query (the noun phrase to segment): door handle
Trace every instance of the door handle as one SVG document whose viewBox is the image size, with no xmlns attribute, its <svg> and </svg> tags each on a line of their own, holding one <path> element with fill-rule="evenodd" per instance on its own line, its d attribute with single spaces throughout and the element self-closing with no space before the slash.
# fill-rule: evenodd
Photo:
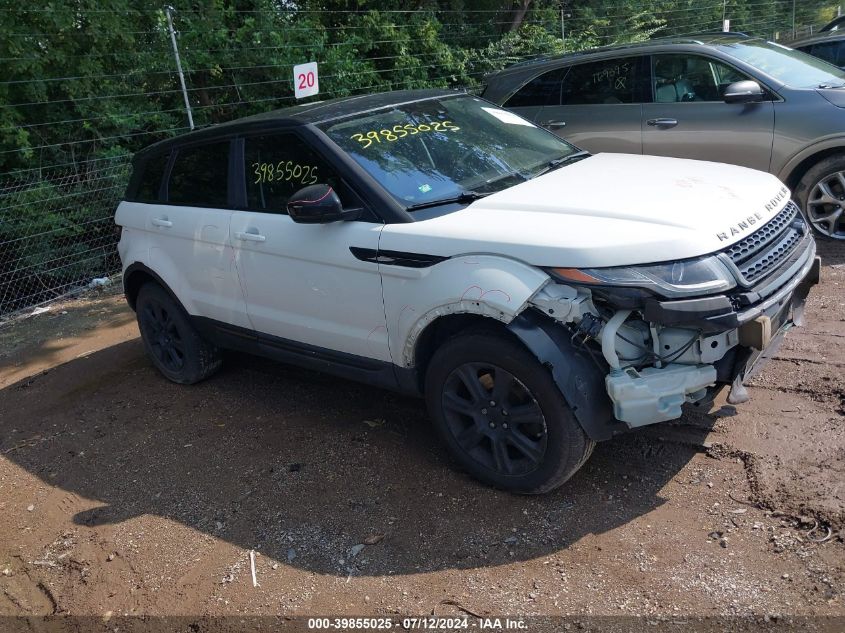
<svg viewBox="0 0 845 633">
<path fill-rule="evenodd" d="M 679 124 L 676 119 L 668 118 L 657 118 L 647 120 L 647 125 L 655 127 L 673 127 Z"/>
<path fill-rule="evenodd" d="M 264 242 L 266 240 L 266 236 L 256 233 L 258 232 L 235 232 L 235 238 L 243 241 Z"/>
<path fill-rule="evenodd" d="M 172 227 L 173 223 L 166 217 L 157 217 L 151 219 L 151 223 L 155 226 L 166 228 Z"/>
<path fill-rule="evenodd" d="M 547 121 L 541 124 L 543 127 L 552 128 L 560 128 L 566 126 L 566 121 Z"/>
</svg>

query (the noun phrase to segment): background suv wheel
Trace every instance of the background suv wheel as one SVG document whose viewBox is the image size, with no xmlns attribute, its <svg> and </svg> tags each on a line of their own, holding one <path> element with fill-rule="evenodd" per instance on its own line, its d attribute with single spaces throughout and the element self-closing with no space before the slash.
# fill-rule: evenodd
<svg viewBox="0 0 845 633">
<path fill-rule="evenodd" d="M 583 432 L 549 373 L 525 348 L 505 335 L 486 331 L 478 331 L 455 337 L 443 345 L 432 358 L 426 377 L 426 401 L 437 431 L 456 460 L 475 477 L 486 483 L 509 491 L 521 493 L 543 493 L 561 485 L 575 473 L 591 454 L 594 444 Z"/>
<path fill-rule="evenodd" d="M 139 291 L 136 303 L 136 314 L 144 346 L 153 363 L 163 375 L 174 382 L 184 384 L 192 384 L 200 381 L 217 371 L 222 364 L 219 349 L 205 341 L 191 324 L 185 312 L 162 287 L 154 283 L 146 283 Z"/>
<path fill-rule="evenodd" d="M 801 207 L 805 212 L 808 219 L 818 233 L 827 237 L 839 240 L 845 240 L 845 155 L 839 154 L 822 160 L 811 168 L 804 176 L 796 188 L 796 196 Z"/>
</svg>

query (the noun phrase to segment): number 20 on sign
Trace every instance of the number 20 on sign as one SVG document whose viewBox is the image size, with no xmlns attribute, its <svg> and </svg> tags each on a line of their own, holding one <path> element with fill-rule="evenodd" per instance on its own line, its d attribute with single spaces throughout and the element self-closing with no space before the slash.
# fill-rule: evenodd
<svg viewBox="0 0 845 633">
<path fill-rule="evenodd" d="M 295 65 L 293 71 L 294 77 L 295 97 L 298 99 L 311 96 L 318 94 L 319 90 L 317 62 L 310 62 L 310 63 Z"/>
</svg>

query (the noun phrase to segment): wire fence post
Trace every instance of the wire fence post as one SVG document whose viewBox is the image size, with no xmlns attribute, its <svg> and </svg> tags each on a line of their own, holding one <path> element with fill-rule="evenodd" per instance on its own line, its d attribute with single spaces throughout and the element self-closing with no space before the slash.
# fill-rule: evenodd
<svg viewBox="0 0 845 633">
<path fill-rule="evenodd" d="M 796 36 L 796 0 L 793 0 L 792 5 L 792 38 L 794 39 Z"/>
<path fill-rule="evenodd" d="M 194 125 L 192 113 L 179 53 L 171 13 L 175 9 L 168 5 L 165 8 L 171 41 L 182 91 L 187 114 L 188 121 L 190 129 L 193 130 L 195 126 Z"/>
<path fill-rule="evenodd" d="M 566 50 L 565 23 L 565 15 L 564 10 L 565 9 L 561 8 L 560 16 L 561 22 L 561 37 L 563 44 L 563 52 L 567 51 Z"/>
</svg>

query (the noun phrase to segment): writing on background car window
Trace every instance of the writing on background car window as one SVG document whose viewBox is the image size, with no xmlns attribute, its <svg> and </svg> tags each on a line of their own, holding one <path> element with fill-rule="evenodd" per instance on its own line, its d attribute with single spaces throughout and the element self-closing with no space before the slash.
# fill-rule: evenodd
<svg viewBox="0 0 845 633">
<path fill-rule="evenodd" d="M 593 73 L 592 78 L 594 84 L 599 84 L 606 81 L 615 87 L 615 89 L 624 89 L 627 76 L 631 69 L 631 65 L 627 61 L 613 66 L 609 66 L 599 71 Z"/>
</svg>

